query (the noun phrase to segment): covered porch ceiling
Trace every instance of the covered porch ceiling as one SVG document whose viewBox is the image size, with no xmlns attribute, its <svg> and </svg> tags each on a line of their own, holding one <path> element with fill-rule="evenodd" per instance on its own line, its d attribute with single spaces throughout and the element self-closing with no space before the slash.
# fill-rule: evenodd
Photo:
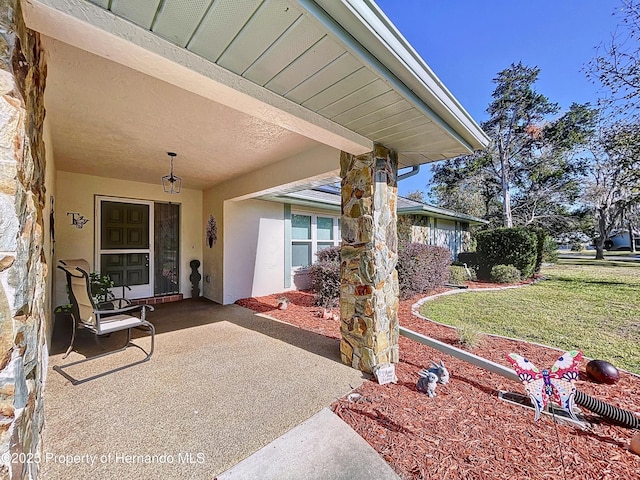
<svg viewBox="0 0 640 480">
<path fill-rule="evenodd" d="M 415 165 L 466 154 L 487 144 L 486 136 L 371 0 L 22 0 L 26 25 L 42 34 L 48 67 L 46 105 L 57 169 L 155 183 L 168 171 L 167 151 L 177 151 L 176 173 L 182 176 L 186 187 L 203 189 L 324 144 L 354 154 L 366 153 L 376 141 L 399 152 L 401 166 Z M 327 173 L 336 174 L 337 162 L 328 162 Z"/>
</svg>

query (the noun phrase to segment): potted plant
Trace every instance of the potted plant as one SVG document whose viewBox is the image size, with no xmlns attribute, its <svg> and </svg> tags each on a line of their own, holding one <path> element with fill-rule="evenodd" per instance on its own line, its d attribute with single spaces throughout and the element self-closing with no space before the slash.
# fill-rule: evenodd
<svg viewBox="0 0 640 480">
<path fill-rule="evenodd" d="M 97 272 L 90 272 L 90 283 L 91 293 L 97 305 L 98 304 L 105 303 L 115 299 L 115 295 L 109 290 L 115 286 L 114 282 L 108 275 L 101 275 Z"/>
</svg>

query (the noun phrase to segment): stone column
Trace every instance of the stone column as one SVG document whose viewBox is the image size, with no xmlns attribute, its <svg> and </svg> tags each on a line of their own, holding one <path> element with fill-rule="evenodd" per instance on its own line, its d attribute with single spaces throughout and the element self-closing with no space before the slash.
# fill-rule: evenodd
<svg viewBox="0 0 640 480">
<path fill-rule="evenodd" d="M 44 178 L 44 147 L 42 137 L 44 114 L 43 100 L 46 71 L 38 34 L 27 29 L 23 22 L 19 0 L 0 0 L 0 458 L 0 478 L 36 478 L 38 465 L 32 462 L 11 462 L 5 454 L 35 454 L 39 452 L 43 415 L 42 393 L 48 355 L 45 342 L 46 266 L 43 253 L 43 210 L 45 203 Z"/>
<path fill-rule="evenodd" d="M 370 374 L 380 363 L 398 363 L 398 319 L 399 293 L 396 267 L 397 259 L 397 153 L 376 144 L 373 152 L 358 157 L 341 152 L 342 204 L 341 295 L 340 299 L 341 319 L 341 357 L 343 362 Z"/>
</svg>

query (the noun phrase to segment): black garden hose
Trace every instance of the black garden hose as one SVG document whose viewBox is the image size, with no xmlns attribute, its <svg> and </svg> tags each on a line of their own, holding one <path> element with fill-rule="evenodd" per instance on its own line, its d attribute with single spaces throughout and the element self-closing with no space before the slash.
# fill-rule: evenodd
<svg viewBox="0 0 640 480">
<path fill-rule="evenodd" d="M 606 403 L 590 396 L 578 390 L 576 390 L 574 397 L 575 403 L 583 407 L 620 426 L 636 429 L 640 430 L 640 418 L 635 415 L 631 412 Z"/>
</svg>

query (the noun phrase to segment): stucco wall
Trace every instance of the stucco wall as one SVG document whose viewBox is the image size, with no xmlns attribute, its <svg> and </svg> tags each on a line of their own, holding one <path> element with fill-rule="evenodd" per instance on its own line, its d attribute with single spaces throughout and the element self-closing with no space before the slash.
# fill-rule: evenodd
<svg viewBox="0 0 640 480">
<path fill-rule="evenodd" d="M 191 296 L 191 290 L 189 262 L 193 259 L 202 260 L 202 255 L 204 240 L 204 229 L 202 209 L 202 192 L 198 190 L 183 189 L 179 195 L 170 196 L 164 193 L 160 184 L 156 185 L 58 171 L 56 185 L 57 195 L 55 213 L 56 237 L 55 260 L 67 258 L 85 258 L 94 269 L 95 203 L 95 195 L 100 195 L 134 199 L 166 202 L 170 201 L 181 204 L 180 253 L 180 291 L 187 298 Z M 64 278 L 61 272 L 56 268 L 56 277 L 54 305 L 67 303 Z M 90 221 L 80 230 L 71 224 L 71 217 L 67 216 L 67 212 L 78 212 Z"/>
<path fill-rule="evenodd" d="M 284 204 L 257 200 L 244 200 L 225 202 L 225 261 L 224 270 L 229 273 L 225 284 L 224 303 L 232 303 L 241 298 L 266 295 L 284 290 Z"/>
<path fill-rule="evenodd" d="M 228 230 L 226 204 L 232 201 L 236 202 L 280 189 L 284 186 L 290 187 L 316 182 L 321 185 L 339 174 L 339 150 L 323 145 L 315 148 L 287 158 L 245 175 L 212 187 L 203 193 L 202 224 L 206 223 L 210 215 L 214 216 L 218 228 L 216 244 L 211 247 L 205 246 L 203 253 L 203 294 L 206 298 L 221 303 L 230 303 L 241 297 L 236 297 L 237 292 L 225 292 L 231 285 L 241 280 L 234 278 L 235 272 L 225 267 L 233 265 L 234 258 L 225 250 L 235 244 Z M 237 213 L 241 204 L 230 207 L 232 212 Z M 280 243 L 283 248 L 283 239 Z M 234 226 L 235 232 L 238 226 Z"/>
</svg>

